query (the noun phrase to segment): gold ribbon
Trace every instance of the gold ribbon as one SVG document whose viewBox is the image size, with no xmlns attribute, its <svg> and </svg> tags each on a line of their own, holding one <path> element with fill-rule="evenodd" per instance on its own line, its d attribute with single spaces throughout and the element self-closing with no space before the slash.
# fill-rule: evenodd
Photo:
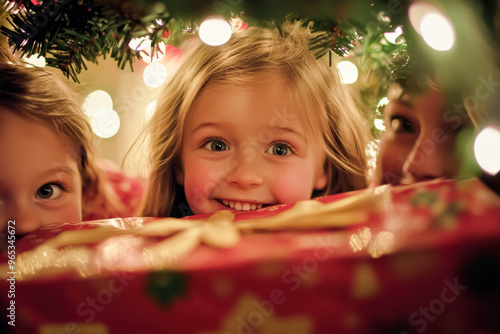
<svg viewBox="0 0 500 334">
<path fill-rule="evenodd" d="M 239 242 L 242 232 L 249 233 L 256 231 L 285 230 L 297 230 L 321 228 L 340 228 L 367 221 L 369 212 L 379 211 L 390 199 L 390 190 L 388 186 L 383 186 L 373 189 L 367 189 L 349 197 L 328 203 L 322 203 L 316 200 L 309 200 L 298 202 L 291 208 L 273 216 L 238 221 L 234 222 L 235 214 L 228 210 L 218 211 L 206 219 L 193 220 L 172 218 L 165 218 L 152 221 L 139 227 L 121 228 L 110 226 L 100 226 L 94 229 L 65 231 L 45 242 L 33 250 L 19 254 L 16 260 L 17 279 L 24 279 L 49 276 L 68 271 L 75 270 L 83 277 L 100 274 L 103 265 L 93 255 L 93 251 L 84 244 L 101 242 L 112 237 L 131 235 L 139 237 L 163 237 L 167 239 L 151 246 L 143 247 L 142 258 L 145 264 L 142 269 L 158 269 L 176 267 L 170 260 L 174 257 L 178 259 L 188 254 L 202 243 L 214 248 L 227 248 L 236 246 Z M 7 270 L 7 263 L 0 267 L 2 275 L 13 270 Z"/>
</svg>

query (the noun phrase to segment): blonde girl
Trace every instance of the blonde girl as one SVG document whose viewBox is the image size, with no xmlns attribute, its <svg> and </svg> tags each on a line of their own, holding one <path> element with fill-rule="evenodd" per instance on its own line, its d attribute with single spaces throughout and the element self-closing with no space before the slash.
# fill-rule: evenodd
<svg viewBox="0 0 500 334">
<path fill-rule="evenodd" d="M 298 23 L 285 25 L 282 29 L 252 28 L 234 34 L 228 42 L 221 46 L 208 46 L 195 37 L 187 42 L 183 62 L 163 91 L 149 130 L 151 170 L 148 189 L 142 215 L 147 216 L 183 216 L 190 213 L 208 213 L 223 209 L 229 209 L 245 211 L 283 203 L 289 203 L 314 197 L 359 189 L 367 186 L 367 159 L 365 151 L 369 138 L 369 132 L 349 93 L 341 83 L 335 64 L 329 65 L 327 56 L 317 60 L 309 49 L 309 39 L 315 35 Z"/>
<path fill-rule="evenodd" d="M 0 48 L 0 225 L 0 231 L 5 229 L 8 221 L 15 221 L 16 234 L 21 235 L 29 232 L 41 226 L 53 223 L 80 221 L 87 215 L 99 212 L 99 218 L 118 216 L 123 208 L 117 197 L 110 188 L 106 176 L 97 166 L 93 145 L 92 132 L 75 93 L 51 70 L 43 68 L 29 68 L 11 55 L 7 48 Z"/>
</svg>

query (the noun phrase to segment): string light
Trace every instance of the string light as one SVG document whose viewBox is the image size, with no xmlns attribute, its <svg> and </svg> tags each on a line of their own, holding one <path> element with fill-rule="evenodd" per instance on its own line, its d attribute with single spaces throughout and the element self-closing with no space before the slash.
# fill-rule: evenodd
<svg viewBox="0 0 500 334">
<path fill-rule="evenodd" d="M 115 135 L 118 131 L 120 127 L 120 119 L 118 114 L 112 109 L 102 109 L 97 111 L 93 114 L 92 119 L 91 125 L 94 132 L 98 137 L 105 138 L 109 138 Z"/>
<path fill-rule="evenodd" d="M 438 51 L 445 51 L 449 50 L 453 47 L 455 40 L 455 35 L 453 27 L 449 21 L 446 17 L 439 13 L 429 13 L 422 18 L 421 26 L 422 36 L 425 42 L 432 48 Z"/>
<path fill-rule="evenodd" d="M 158 43 L 153 54 L 152 42 L 149 36 L 139 38 L 135 38 L 130 41 L 128 45 L 130 48 L 136 51 L 140 51 L 141 59 L 147 63 L 150 63 L 160 61 L 165 55 L 166 49 L 166 45 L 162 40 Z"/>
<path fill-rule="evenodd" d="M 341 82 L 345 84 L 350 84 L 355 83 L 358 77 L 358 71 L 356 66 L 352 62 L 345 60 L 338 63 L 337 66 L 341 78 Z"/>
<path fill-rule="evenodd" d="M 228 21 L 221 17 L 216 16 L 214 17 L 210 17 L 204 20 L 201 24 L 199 28 L 199 36 L 202 41 L 207 44 L 213 46 L 217 46 L 225 44 L 230 38 L 232 34 L 232 28 Z"/>
<path fill-rule="evenodd" d="M 384 120 L 382 119 L 378 119 L 378 118 L 374 120 L 374 124 L 375 128 L 379 130 L 380 131 L 385 131 L 386 129 L 384 124 Z"/>
<path fill-rule="evenodd" d="M 154 101 L 150 103 L 149 103 L 146 108 L 145 111 L 145 118 L 146 120 L 150 120 L 154 114 L 156 110 L 157 102 L 158 101 Z"/>
<path fill-rule="evenodd" d="M 432 48 L 438 51 L 445 51 L 449 50 L 453 47 L 455 40 L 455 32 L 453 26 L 446 16 L 435 7 L 429 4 L 419 2 L 411 5 L 409 9 L 409 18 L 411 23 L 414 28 L 422 37 L 427 44 Z"/>
<path fill-rule="evenodd" d="M 144 62 L 149 63 L 157 62 L 164 58 L 166 50 L 166 44 L 162 41 L 159 42 L 156 47 L 154 52 L 153 54 L 153 49 L 151 45 L 151 42 L 149 40 L 149 47 L 144 48 L 140 53 L 141 58 Z"/>
<path fill-rule="evenodd" d="M 408 12 L 408 17 L 412 26 L 416 30 L 419 35 L 422 35 L 421 30 L 421 22 L 423 17 L 427 14 L 433 12 L 440 12 L 437 8 L 427 3 L 417 2 L 410 5 Z"/>
<path fill-rule="evenodd" d="M 492 126 L 488 126 L 481 131 L 476 137 L 474 144 L 474 152 L 476 160 L 485 173 L 492 175 L 497 175 L 500 171 L 500 128 Z"/>
<path fill-rule="evenodd" d="M 400 35 L 402 35 L 403 31 L 401 26 L 399 26 L 392 32 L 388 32 L 384 33 L 384 36 L 390 43 L 395 44 L 399 44 L 403 42 L 405 40 L 402 38 L 401 37 L 397 43 L 397 40 Z"/>
<path fill-rule="evenodd" d="M 160 86 L 166 81 L 167 75 L 167 70 L 163 64 L 157 63 L 152 63 L 147 66 L 144 70 L 143 74 L 143 78 L 145 83 L 148 87 L 155 88 Z"/>
<path fill-rule="evenodd" d="M 135 38 L 131 39 L 128 45 L 131 49 L 138 51 L 141 51 L 145 49 L 146 48 L 151 46 L 151 41 L 148 35 L 147 37 Z"/>
<path fill-rule="evenodd" d="M 32 55 L 29 57 L 23 57 L 23 60 L 28 64 L 25 66 L 30 67 L 35 67 L 33 66 L 40 67 L 45 67 L 46 65 L 46 61 L 44 57 L 42 56 L 36 55 Z"/>
<path fill-rule="evenodd" d="M 113 102 L 111 97 L 106 91 L 102 90 L 95 90 L 88 95 L 85 99 L 83 105 L 83 110 L 87 115 L 91 116 L 97 111 L 101 109 L 113 109 Z"/>
</svg>

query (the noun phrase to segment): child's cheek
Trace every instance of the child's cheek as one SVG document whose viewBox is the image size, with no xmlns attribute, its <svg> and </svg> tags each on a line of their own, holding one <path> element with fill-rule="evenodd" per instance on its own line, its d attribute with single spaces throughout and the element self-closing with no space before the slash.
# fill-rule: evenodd
<svg viewBox="0 0 500 334">
<path fill-rule="evenodd" d="M 269 184 L 272 195 L 279 203 L 292 203 L 303 200 L 311 199 L 313 188 L 314 190 L 313 179 L 313 171 L 305 168 L 289 168 L 281 172 L 275 172 L 269 180 Z"/>
<path fill-rule="evenodd" d="M 67 196 L 58 209 L 52 210 L 47 211 L 45 220 L 43 218 L 43 225 L 54 223 L 71 222 L 78 222 L 82 220 L 82 200 L 81 195 L 77 194 L 72 194 Z"/>
<path fill-rule="evenodd" d="M 381 141 L 381 145 L 378 158 L 381 170 L 382 182 L 385 183 L 398 183 L 400 178 L 402 177 L 402 167 L 411 152 L 413 144 L 402 140 L 397 140 L 392 137 L 382 137 Z"/>
<path fill-rule="evenodd" d="M 212 168 L 209 163 L 199 164 L 198 165 L 186 168 L 184 172 L 184 189 L 187 200 L 193 212 L 203 212 L 208 198 L 215 195 L 214 194 L 219 187 L 221 182 L 216 169 Z"/>
</svg>

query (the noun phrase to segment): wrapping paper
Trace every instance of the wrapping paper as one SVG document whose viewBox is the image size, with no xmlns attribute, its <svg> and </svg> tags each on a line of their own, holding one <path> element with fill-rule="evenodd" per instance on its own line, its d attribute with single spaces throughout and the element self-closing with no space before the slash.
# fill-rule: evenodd
<svg viewBox="0 0 500 334">
<path fill-rule="evenodd" d="M 113 219 L 47 226 L 32 233 L 16 243 L 15 280 L 15 327 L 3 322 L 5 331 L 24 333 L 471 333 L 500 333 L 500 198 L 476 179 L 462 181 L 443 180 L 396 187 L 387 186 L 325 197 L 293 204 L 270 207 L 245 213 L 225 211 L 181 219 L 137 218 Z M 3 252 L 0 259 L 0 307 L 4 310 L 11 304 L 8 253 Z"/>
</svg>

